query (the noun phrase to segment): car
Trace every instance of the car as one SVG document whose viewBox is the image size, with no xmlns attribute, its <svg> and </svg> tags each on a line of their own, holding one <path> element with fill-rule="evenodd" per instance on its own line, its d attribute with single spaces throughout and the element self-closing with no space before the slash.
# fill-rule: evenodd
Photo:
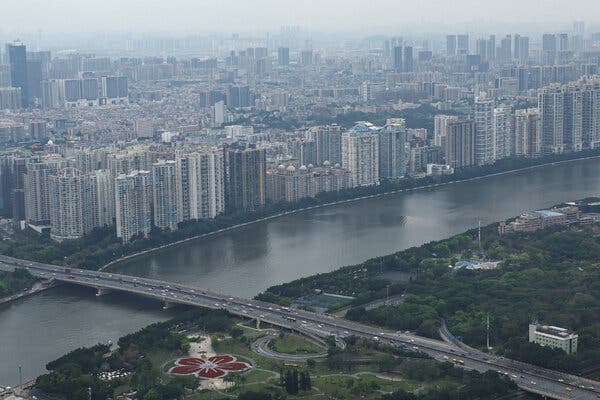
<svg viewBox="0 0 600 400">
<path fill-rule="evenodd" d="M 558 378 L 558 382 L 562 382 L 560 383 L 564 382 L 564 379 L 560 378 L 559 380 Z"/>
<path fill-rule="evenodd" d="M 531 384 L 536 385 L 538 384 L 534 381 L 530 381 Z"/>
</svg>

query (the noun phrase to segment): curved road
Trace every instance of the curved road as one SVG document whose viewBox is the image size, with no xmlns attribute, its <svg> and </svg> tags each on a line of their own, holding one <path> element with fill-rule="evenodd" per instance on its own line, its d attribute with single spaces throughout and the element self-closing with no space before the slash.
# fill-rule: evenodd
<svg viewBox="0 0 600 400">
<path fill-rule="evenodd" d="M 275 351 L 269 347 L 269 343 L 273 340 L 277 338 L 277 335 L 268 335 L 260 338 L 253 342 L 251 345 L 252 350 L 256 353 L 263 356 L 276 359 L 290 361 L 305 362 L 310 359 L 314 359 L 327 357 L 327 352 L 312 354 L 308 354 L 304 355 L 300 354 L 290 354 L 282 353 Z"/>
<path fill-rule="evenodd" d="M 26 268 L 34 275 L 41 278 L 67 282 L 97 288 L 100 293 L 112 290 L 129 292 L 164 301 L 166 306 L 173 303 L 217 309 L 224 309 L 235 315 L 258 320 L 288 329 L 305 332 L 323 338 L 330 336 L 343 337 L 354 335 L 370 339 L 394 346 L 407 347 L 424 352 L 441 361 L 459 360 L 467 368 L 481 371 L 494 370 L 511 378 L 523 389 L 531 392 L 558 399 L 600 399 L 600 383 L 579 377 L 499 357 L 494 357 L 474 349 L 462 348 L 455 344 L 399 332 L 394 332 L 353 322 L 332 316 L 313 313 L 301 310 L 295 310 L 260 301 L 216 293 L 207 290 L 156 280 L 103 272 L 74 269 L 0 256 L 0 269 L 11 270 L 18 268 Z"/>
</svg>

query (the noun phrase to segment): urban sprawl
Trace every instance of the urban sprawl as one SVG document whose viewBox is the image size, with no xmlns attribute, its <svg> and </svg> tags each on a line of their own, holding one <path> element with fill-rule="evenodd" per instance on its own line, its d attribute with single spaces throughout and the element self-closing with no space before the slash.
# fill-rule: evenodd
<svg viewBox="0 0 600 400">
<path fill-rule="evenodd" d="M 98 227 L 115 227 L 116 236 L 125 243 L 149 235 L 152 229 L 176 231 L 180 222 L 214 218 L 221 214 L 256 211 L 270 204 L 297 201 L 319 195 L 416 177 L 450 175 L 461 169 L 486 166 L 507 158 L 533 158 L 600 148 L 600 33 L 587 33 L 584 24 L 576 21 L 571 32 L 526 36 L 519 34 L 477 37 L 461 34 L 426 38 L 381 37 L 338 43 L 311 39 L 311 34 L 296 27 L 283 27 L 280 32 L 261 39 L 238 36 L 163 40 L 155 38 L 128 40 L 122 56 L 88 51 L 32 51 L 21 41 L 7 43 L 0 56 L 0 206 L 7 221 L 21 228 L 29 227 L 58 241 L 80 238 Z M 560 216 L 554 214 L 526 214 L 506 228 L 520 230 Z"/>
</svg>

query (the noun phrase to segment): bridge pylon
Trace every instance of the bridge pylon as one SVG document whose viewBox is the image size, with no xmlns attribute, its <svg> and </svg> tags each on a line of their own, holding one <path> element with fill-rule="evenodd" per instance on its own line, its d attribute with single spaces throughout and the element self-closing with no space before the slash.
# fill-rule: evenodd
<svg viewBox="0 0 600 400">
<path fill-rule="evenodd" d="M 113 291 L 112 290 L 112 289 L 100 287 L 95 288 L 97 289 L 96 296 L 99 297 L 107 294 Z"/>
</svg>

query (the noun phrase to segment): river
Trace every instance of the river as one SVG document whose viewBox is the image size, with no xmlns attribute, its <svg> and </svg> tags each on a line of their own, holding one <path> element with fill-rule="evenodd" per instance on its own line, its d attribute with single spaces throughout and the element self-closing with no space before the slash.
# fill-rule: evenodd
<svg viewBox="0 0 600 400">
<path fill-rule="evenodd" d="M 178 282 L 249 297 L 275 284 L 361 262 L 369 258 L 449 236 L 476 226 L 479 220 L 485 224 L 511 217 L 525 210 L 547 207 L 562 201 L 577 199 L 600 193 L 600 159 L 589 159 L 548 166 L 477 180 L 317 209 L 255 224 L 205 239 L 193 241 L 121 263 L 113 269 L 128 274 Z M 168 318 L 174 311 L 162 311 L 158 303 L 123 294 L 111 294 L 97 298 L 91 289 L 62 286 L 0 308 L 0 385 L 13 385 L 19 381 L 18 366 L 22 365 L 24 381 L 43 373 L 46 363 L 72 349 L 117 339 L 150 323 Z"/>
</svg>

